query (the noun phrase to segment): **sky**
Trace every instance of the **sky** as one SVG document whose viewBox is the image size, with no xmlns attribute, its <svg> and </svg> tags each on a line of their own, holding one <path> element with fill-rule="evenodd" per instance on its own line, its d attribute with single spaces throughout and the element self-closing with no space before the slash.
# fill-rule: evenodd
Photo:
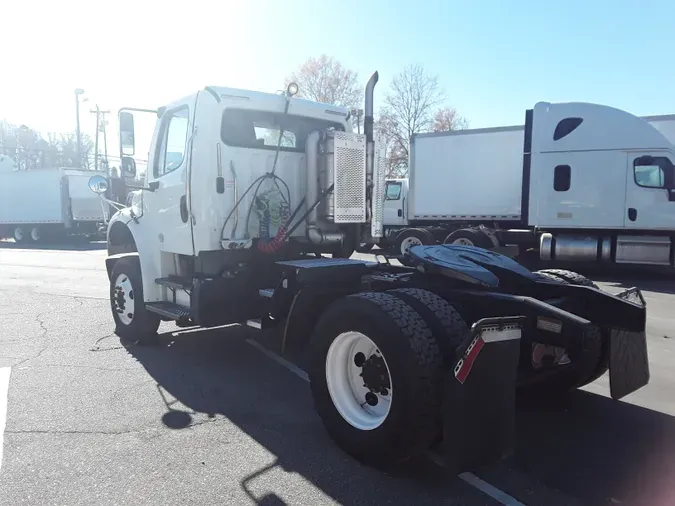
<svg viewBox="0 0 675 506">
<path fill-rule="evenodd" d="M 88 111 L 96 105 L 111 111 L 108 135 L 109 152 L 116 153 L 116 111 L 123 106 L 154 108 L 209 85 L 238 87 L 271 92 L 282 89 L 284 78 L 309 57 L 326 53 L 356 72 L 364 86 L 373 70 L 381 77 L 375 91 L 375 110 L 394 75 L 409 63 L 422 64 L 428 72 L 438 75 L 449 105 L 469 120 L 471 128 L 523 124 L 525 110 L 538 102 L 586 101 L 611 105 L 638 115 L 675 113 L 675 67 L 672 62 L 675 33 L 675 2 L 648 0 L 570 0 L 563 2 L 524 0 L 422 0 L 415 2 L 397 0 L 341 1 L 276 0 L 163 2 L 140 0 L 43 2 L 3 2 L 0 28 L 3 51 L 0 60 L 0 119 L 27 125 L 44 133 L 75 130 L 75 88 L 83 88 L 88 101 L 81 105 L 82 130 L 93 135 L 95 116 Z"/>
</svg>

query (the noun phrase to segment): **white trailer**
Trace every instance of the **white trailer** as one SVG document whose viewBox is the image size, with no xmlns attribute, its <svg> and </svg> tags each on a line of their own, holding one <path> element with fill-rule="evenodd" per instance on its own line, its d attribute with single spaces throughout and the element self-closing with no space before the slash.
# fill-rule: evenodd
<svg viewBox="0 0 675 506">
<path fill-rule="evenodd" d="M 57 239 L 65 236 L 82 235 L 91 237 L 99 233 L 99 228 L 105 221 L 102 203 L 88 188 L 88 182 L 92 172 L 75 169 L 55 168 L 31 170 L 18 170 L 15 164 L 7 157 L 3 157 L 0 167 L 0 238 L 12 238 L 18 243 L 37 243 L 49 239 Z"/>
<path fill-rule="evenodd" d="M 537 250 L 542 260 L 578 260 L 675 266 L 673 258 L 673 235 L 675 231 L 675 176 L 672 162 L 675 158 L 675 116 L 655 116 L 640 118 L 621 110 L 602 105 L 583 103 L 552 104 L 543 102 L 526 112 L 526 125 L 414 135 L 411 141 L 409 180 L 389 180 L 385 193 L 384 224 L 388 243 L 403 252 L 413 245 L 437 243 L 475 245 L 490 249 Z"/>
</svg>

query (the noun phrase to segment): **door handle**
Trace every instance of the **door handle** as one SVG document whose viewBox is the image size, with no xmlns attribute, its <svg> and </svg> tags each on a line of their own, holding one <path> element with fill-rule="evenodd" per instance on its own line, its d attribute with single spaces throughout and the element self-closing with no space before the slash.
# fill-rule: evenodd
<svg viewBox="0 0 675 506">
<path fill-rule="evenodd" d="M 187 223 L 189 216 L 189 215 L 187 207 L 186 195 L 182 195 L 180 198 L 180 211 L 181 219 L 183 223 Z"/>
<path fill-rule="evenodd" d="M 633 208 L 628 208 L 628 217 L 630 221 L 635 221 L 637 218 L 637 209 Z"/>
<path fill-rule="evenodd" d="M 398 213 L 397 211 L 398 217 L 402 217 L 403 214 L 402 209 L 398 209 Z"/>
</svg>

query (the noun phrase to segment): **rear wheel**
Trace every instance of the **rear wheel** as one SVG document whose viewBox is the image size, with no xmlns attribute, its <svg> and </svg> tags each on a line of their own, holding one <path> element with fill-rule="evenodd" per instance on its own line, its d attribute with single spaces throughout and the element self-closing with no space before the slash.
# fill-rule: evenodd
<svg viewBox="0 0 675 506">
<path fill-rule="evenodd" d="M 116 326 L 115 333 L 122 339 L 147 343 L 156 340 L 160 320 L 159 316 L 148 311 L 145 306 L 143 295 L 143 290 L 140 264 L 137 257 L 126 257 L 118 260 L 112 269 L 110 287 L 110 300 L 112 313 Z"/>
<path fill-rule="evenodd" d="M 434 337 L 437 341 L 447 363 L 452 363 L 456 358 L 456 350 L 470 335 L 469 328 L 460 314 L 450 303 L 435 293 L 419 288 L 400 288 L 387 291 L 408 304 L 420 314 L 432 331 Z"/>
<path fill-rule="evenodd" d="M 473 246 L 488 249 L 493 248 L 493 243 L 487 235 L 481 231 L 476 229 L 460 229 L 452 232 L 444 239 L 444 244 L 469 246 Z"/>
<path fill-rule="evenodd" d="M 396 244 L 397 253 L 402 256 L 406 255 L 411 247 L 422 245 L 431 245 L 436 242 L 432 233 L 424 229 L 412 228 L 403 230 L 397 235 Z"/>
<path fill-rule="evenodd" d="M 556 367 L 565 368 L 548 380 L 523 387 L 524 391 L 535 393 L 563 393 L 579 388 L 596 380 L 606 372 L 608 367 L 607 339 L 603 339 L 601 328 L 594 327 L 590 329 L 575 343 L 567 348 L 557 347 L 540 343 L 533 343 L 530 351 L 531 367 L 535 369 L 543 367 L 546 361 L 553 362 Z M 534 272 L 545 277 L 562 283 L 599 288 L 593 281 L 575 272 L 559 269 L 546 269 Z"/>
<path fill-rule="evenodd" d="M 535 272 L 537 273 L 549 277 L 557 278 L 574 285 L 587 286 L 599 289 L 598 285 L 591 280 L 584 276 L 568 270 L 558 269 L 544 269 Z"/>
<path fill-rule="evenodd" d="M 44 236 L 42 228 L 38 226 L 35 226 L 30 229 L 30 241 L 34 243 L 39 243 L 43 242 Z"/>
<path fill-rule="evenodd" d="M 373 465 L 381 465 L 404 460 L 423 452 L 441 438 L 440 412 L 442 397 L 442 356 L 437 342 L 420 314 L 402 300 L 389 293 L 363 293 L 348 296 L 334 302 L 320 318 L 312 337 L 310 371 L 311 388 L 317 411 L 330 437 L 346 452 L 362 462 Z"/>
<path fill-rule="evenodd" d="M 27 242 L 29 237 L 30 237 L 29 232 L 25 227 L 18 226 L 13 229 L 13 236 L 15 243 L 19 244 L 23 244 Z"/>
</svg>

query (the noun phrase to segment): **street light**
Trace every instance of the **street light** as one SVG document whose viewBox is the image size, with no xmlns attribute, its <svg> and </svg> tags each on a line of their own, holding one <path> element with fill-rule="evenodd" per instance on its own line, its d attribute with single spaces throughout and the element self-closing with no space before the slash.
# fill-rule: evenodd
<svg viewBox="0 0 675 506">
<path fill-rule="evenodd" d="M 79 168 L 82 168 L 82 149 L 81 138 L 80 121 L 79 108 L 80 100 L 79 96 L 84 94 L 84 90 L 80 88 L 74 89 L 76 104 L 76 124 L 77 146 L 78 164 Z M 84 102 L 88 99 L 83 97 L 82 102 Z"/>
</svg>

